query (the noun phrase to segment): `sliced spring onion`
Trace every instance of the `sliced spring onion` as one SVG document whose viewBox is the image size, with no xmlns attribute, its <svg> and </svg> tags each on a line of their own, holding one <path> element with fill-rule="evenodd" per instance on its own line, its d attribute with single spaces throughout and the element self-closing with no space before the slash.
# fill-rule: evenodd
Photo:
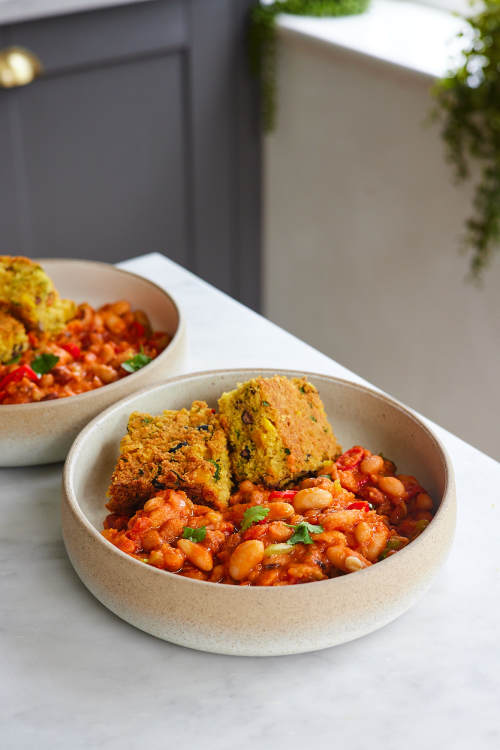
<svg viewBox="0 0 500 750">
<path fill-rule="evenodd" d="M 274 543 L 276 544 L 271 544 L 265 549 L 264 554 L 265 557 L 278 554 L 288 553 L 293 550 L 293 545 L 286 543 Z"/>
</svg>

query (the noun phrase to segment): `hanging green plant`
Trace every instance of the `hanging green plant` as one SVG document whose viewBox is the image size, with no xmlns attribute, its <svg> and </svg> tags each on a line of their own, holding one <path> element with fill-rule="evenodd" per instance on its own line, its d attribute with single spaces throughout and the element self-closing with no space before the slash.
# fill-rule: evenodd
<svg viewBox="0 0 500 750">
<path fill-rule="evenodd" d="M 438 107 L 435 114 L 443 120 L 442 135 L 446 145 L 447 157 L 454 166 L 459 181 L 470 178 L 471 166 L 474 162 L 480 166 L 480 178 L 475 190 L 474 203 L 475 214 L 467 220 L 464 240 L 465 250 L 472 252 L 471 265 L 472 276 L 478 278 L 500 245 L 500 0 L 486 0 L 484 10 L 465 20 L 470 28 L 459 34 L 467 44 L 463 58 L 456 69 L 435 86 Z"/>
<path fill-rule="evenodd" d="M 276 33 L 275 24 L 277 14 L 284 13 L 311 16 L 342 16 L 359 14 L 365 11 L 371 0 L 277 0 L 273 3 L 264 5 L 259 2 L 250 10 L 249 45 L 249 53 L 251 70 L 260 82 L 262 127 L 267 132 L 271 131 L 274 127 L 276 115 Z"/>
</svg>

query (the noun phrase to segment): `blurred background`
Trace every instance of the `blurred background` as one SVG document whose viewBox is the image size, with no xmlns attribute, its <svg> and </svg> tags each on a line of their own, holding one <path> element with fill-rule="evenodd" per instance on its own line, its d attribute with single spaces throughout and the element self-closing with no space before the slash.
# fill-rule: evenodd
<svg viewBox="0 0 500 750">
<path fill-rule="evenodd" d="M 338 18 L 283 14 L 275 17 L 277 114 L 272 132 L 262 133 L 258 83 L 249 70 L 246 39 L 253 0 L 0 0 L 0 248 L 3 253 L 42 257 L 80 257 L 114 262 L 152 251 L 160 251 L 496 458 L 500 458 L 499 432 L 500 330 L 500 261 L 495 257 L 478 284 L 466 280 L 470 260 L 457 252 L 474 195 L 470 184 L 455 184 L 438 125 L 426 122 L 434 105 L 432 88 L 446 73 L 464 43 L 456 37 L 464 22 L 452 12 L 471 12 L 463 0 L 438 0 L 434 3 L 374 0 L 363 14 Z M 12 75 L 3 51 L 21 47 L 17 70 L 36 77 L 28 84 Z"/>
</svg>

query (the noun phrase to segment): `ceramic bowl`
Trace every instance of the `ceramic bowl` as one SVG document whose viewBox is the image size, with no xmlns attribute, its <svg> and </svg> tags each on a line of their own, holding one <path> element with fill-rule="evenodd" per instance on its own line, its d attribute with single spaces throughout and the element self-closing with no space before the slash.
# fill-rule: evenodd
<svg viewBox="0 0 500 750">
<path fill-rule="evenodd" d="M 73 299 L 78 303 L 87 302 L 94 307 L 122 299 L 129 301 L 135 309 L 142 309 L 147 313 L 155 330 L 168 331 L 173 337 L 168 347 L 146 367 L 124 378 L 95 390 L 63 399 L 35 403 L 0 406 L 0 466 L 23 466 L 48 463 L 63 460 L 77 434 L 93 417 L 115 402 L 140 389 L 161 382 L 171 375 L 181 372 L 185 363 L 186 349 L 185 325 L 178 305 L 167 292 L 155 284 L 137 275 L 107 264 L 80 260 L 40 259 L 40 263 L 51 278 L 62 297 Z"/>
<path fill-rule="evenodd" d="M 260 374 L 271 376 L 276 370 L 235 370 L 200 373 L 174 378 L 160 386 L 126 398 L 93 420 L 80 434 L 71 449 L 65 465 L 62 522 L 64 541 L 72 564 L 85 585 L 106 607 L 133 625 L 160 638 L 196 649 L 234 655 L 277 655 L 304 652 L 324 648 L 357 638 L 385 625 L 406 611 L 424 592 L 449 551 L 455 527 L 455 492 L 452 465 L 438 439 L 422 421 L 396 401 L 365 387 L 333 377 L 287 371 L 276 371 L 287 376 L 306 375 L 318 388 L 334 431 L 344 447 L 360 444 L 394 458 L 401 472 L 415 474 L 439 505 L 434 519 L 419 537 L 400 552 L 364 570 L 335 579 L 286 587 L 241 587 L 198 581 L 155 569 L 124 554 L 100 535 L 106 512 L 104 506 L 106 492 L 130 412 L 138 410 L 152 413 L 189 406 L 194 399 L 202 399 L 215 406 L 220 393 Z"/>
</svg>

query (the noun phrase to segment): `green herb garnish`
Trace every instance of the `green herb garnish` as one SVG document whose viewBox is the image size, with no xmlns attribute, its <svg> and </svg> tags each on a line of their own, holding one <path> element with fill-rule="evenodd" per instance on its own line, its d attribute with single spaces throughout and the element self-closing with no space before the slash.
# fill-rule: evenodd
<svg viewBox="0 0 500 750">
<path fill-rule="evenodd" d="M 122 369 L 130 373 L 136 372 L 151 362 L 152 358 L 146 355 L 142 351 L 129 359 L 125 361 L 121 364 Z"/>
<path fill-rule="evenodd" d="M 36 373 L 40 376 L 46 374 L 52 370 L 54 366 L 58 363 L 59 357 L 53 354 L 49 353 L 43 353 L 34 359 L 31 363 L 31 367 L 35 373 Z"/>
<path fill-rule="evenodd" d="M 271 404 L 267 401 L 264 400 L 261 402 L 263 406 L 269 407 L 270 405 Z"/>
<path fill-rule="evenodd" d="M 316 424 L 317 420 L 314 416 L 311 415 L 310 417 L 311 421 L 315 422 Z"/>
<path fill-rule="evenodd" d="M 405 542 L 402 538 L 394 537 L 388 540 L 384 549 L 377 559 L 381 560 L 385 559 L 389 556 L 391 552 L 400 550 L 405 546 Z"/>
<path fill-rule="evenodd" d="M 204 526 L 200 527 L 196 529 L 186 526 L 183 531 L 181 538 L 188 539 L 193 542 L 200 542 L 204 540 L 206 535 L 206 527 Z"/>
<path fill-rule="evenodd" d="M 296 525 L 287 524 L 289 527 L 294 529 L 294 533 L 290 538 L 287 543 L 291 545 L 299 543 L 308 544 L 312 544 L 313 542 L 309 533 L 316 533 L 314 534 L 322 533 L 325 529 L 320 525 L 314 525 L 304 521 Z"/>
<path fill-rule="evenodd" d="M 13 358 L 4 364 L 8 365 L 6 366 L 16 364 L 20 361 L 21 357 L 21 354 L 19 354 L 13 357 L 11 357 Z"/>
<path fill-rule="evenodd" d="M 291 452 L 289 448 L 285 448 L 284 451 L 285 455 L 290 455 Z"/>
<path fill-rule="evenodd" d="M 245 511 L 240 529 L 240 531 L 245 531 L 252 525 L 264 519 L 269 513 L 271 509 L 256 505 L 249 508 Z"/>
<path fill-rule="evenodd" d="M 218 462 L 212 459 L 208 459 L 209 462 L 213 464 L 216 468 L 215 470 L 214 479 L 216 482 L 219 481 L 221 468 Z"/>
</svg>

